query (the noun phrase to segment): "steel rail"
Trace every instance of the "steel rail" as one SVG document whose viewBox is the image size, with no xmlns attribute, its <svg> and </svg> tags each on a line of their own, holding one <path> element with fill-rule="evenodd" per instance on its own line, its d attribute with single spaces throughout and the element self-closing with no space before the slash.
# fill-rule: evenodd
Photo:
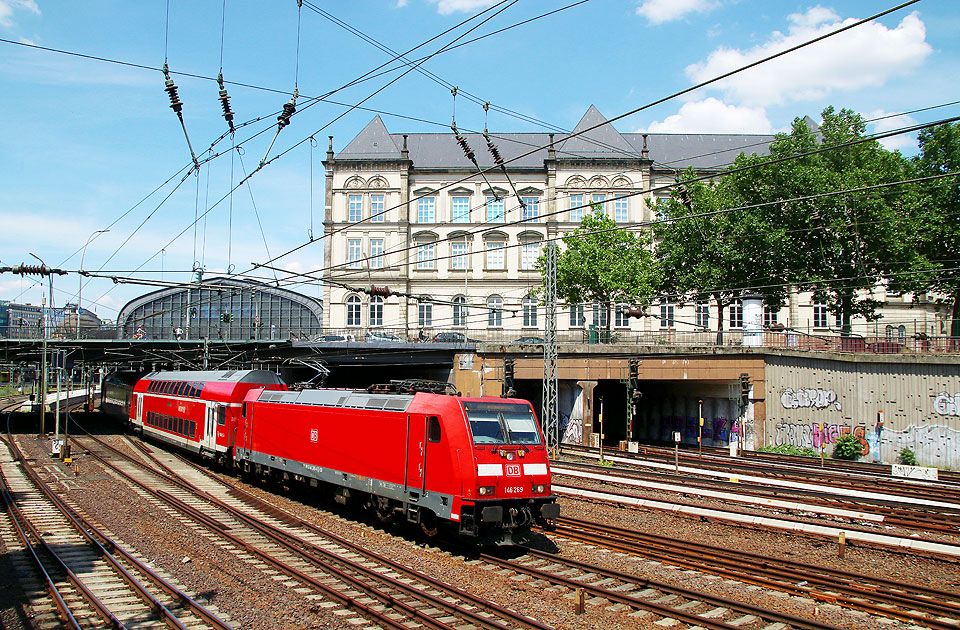
<svg viewBox="0 0 960 630">
<path fill-rule="evenodd" d="M 117 554 L 148 578 L 152 583 L 186 609 L 213 628 L 220 630 L 232 630 L 232 627 L 157 574 L 150 568 L 112 540 L 88 520 L 64 503 L 37 474 L 34 470 L 25 464 L 25 458 L 13 440 L 9 433 L 7 439 L 16 460 L 21 463 L 21 468 L 44 495 L 72 525 L 76 532 L 88 542 L 96 554 L 110 565 L 123 582 L 169 627 L 181 630 L 188 628 L 134 576 L 118 561 Z"/>
<path fill-rule="evenodd" d="M 689 599 L 701 601 L 756 616 L 762 619 L 787 624 L 795 628 L 805 630 L 839 630 L 838 626 L 809 620 L 793 615 L 778 612 L 747 604 L 690 590 L 603 568 L 598 566 L 528 549 L 526 553 L 600 576 L 680 595 Z M 692 627 L 702 627 L 727 630 L 738 627 L 725 622 L 712 620 L 696 614 L 689 614 L 668 606 L 646 601 L 636 597 L 591 585 L 579 580 L 552 573 L 487 554 L 481 554 L 481 559 L 508 569 L 573 589 L 581 589 L 594 595 L 635 608 L 645 609 L 663 616 L 688 623 Z"/>
<path fill-rule="evenodd" d="M 454 626 L 442 622 L 389 594 L 367 584 L 309 552 L 295 546 L 284 539 L 295 538 L 299 544 L 321 554 L 329 555 L 326 551 L 274 527 L 258 521 L 174 475 L 160 472 L 130 458 L 125 454 L 92 436 L 88 436 L 101 445 L 148 472 L 191 493 L 227 512 L 276 544 L 311 561 L 321 569 L 390 606 L 401 610 L 425 625 L 443 630 L 454 630 Z M 345 596 L 341 593 L 239 538 L 228 531 L 209 524 L 204 520 L 203 522 L 236 545 L 286 573 L 309 584 L 349 607 L 363 611 L 368 616 L 399 630 L 409 630 L 406 626 L 388 617 L 371 606 Z M 472 623 L 495 630 L 509 630 L 509 626 L 457 606 L 389 577 L 368 569 L 356 563 L 338 557 L 334 560 L 356 572 L 382 582 L 431 605 L 468 619 Z M 153 489 L 91 451 L 91 455 L 129 481 L 179 510 L 186 504 L 165 492 Z M 524 617 L 510 613 L 528 627 L 545 630 L 549 627 Z M 437 587 L 452 593 L 449 584 Z M 195 513 L 195 509 L 182 509 L 188 515 Z M 325 532 L 319 531 L 324 536 L 330 536 Z"/>
<path fill-rule="evenodd" d="M 960 618 L 960 594 L 941 591 L 881 578 L 810 565 L 787 560 L 772 559 L 761 555 L 673 539 L 575 519 L 560 519 L 555 534 L 637 555 L 654 558 L 703 572 L 708 572 L 805 597 L 837 604 L 883 616 L 919 623 L 943 630 L 957 630 L 957 624 L 940 621 L 932 616 Z M 889 609 L 888 603 L 904 607 L 907 611 Z M 864 582 L 873 584 L 876 588 L 852 586 Z M 814 584 L 823 590 L 807 587 L 806 584 Z M 925 610 L 930 616 L 917 613 Z"/>
</svg>

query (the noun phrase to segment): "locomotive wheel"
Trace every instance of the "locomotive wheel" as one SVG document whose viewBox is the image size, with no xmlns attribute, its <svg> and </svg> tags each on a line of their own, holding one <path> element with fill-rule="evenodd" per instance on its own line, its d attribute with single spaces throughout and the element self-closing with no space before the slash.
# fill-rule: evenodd
<svg viewBox="0 0 960 630">
<path fill-rule="evenodd" d="M 438 529 L 437 519 L 433 513 L 422 509 L 420 523 L 421 529 L 425 535 L 431 538 L 437 536 L 439 530 Z"/>
</svg>

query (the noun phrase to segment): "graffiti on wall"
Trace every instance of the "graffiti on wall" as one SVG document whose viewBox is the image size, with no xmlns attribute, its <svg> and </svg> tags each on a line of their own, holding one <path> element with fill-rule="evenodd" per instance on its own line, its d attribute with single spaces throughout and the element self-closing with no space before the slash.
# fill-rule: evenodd
<svg viewBox="0 0 960 630">
<path fill-rule="evenodd" d="M 562 443 L 579 445 L 583 445 L 583 426 L 581 418 L 569 418 L 565 427 L 561 427 L 563 437 L 562 439 Z"/>
<path fill-rule="evenodd" d="M 940 392 L 936 397 L 934 403 L 934 411 L 941 416 L 960 416 L 960 393 L 953 395 L 946 392 Z"/>
<path fill-rule="evenodd" d="M 799 389 L 795 390 L 788 388 L 781 395 L 781 403 L 784 408 L 789 409 L 804 408 L 823 409 L 833 405 L 839 412 L 841 405 L 836 392 L 832 390 L 814 389 Z"/>
<path fill-rule="evenodd" d="M 863 456 L 868 455 L 871 447 L 868 441 L 866 427 L 862 425 L 854 427 L 849 425 L 820 423 L 804 424 L 784 422 L 776 424 L 776 446 L 788 445 L 798 448 L 811 448 L 817 450 L 835 443 L 841 435 L 851 433 L 860 440 L 863 448 Z"/>
</svg>

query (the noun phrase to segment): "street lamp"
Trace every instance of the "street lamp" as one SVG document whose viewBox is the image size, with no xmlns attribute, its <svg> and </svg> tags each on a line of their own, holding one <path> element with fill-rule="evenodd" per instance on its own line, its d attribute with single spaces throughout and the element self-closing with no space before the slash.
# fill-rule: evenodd
<svg viewBox="0 0 960 630">
<path fill-rule="evenodd" d="M 88 238 L 83 248 L 79 271 L 79 281 L 77 303 L 77 339 L 80 339 L 80 328 L 81 306 L 83 279 L 83 262 L 86 249 L 92 239 L 98 235 L 110 231 L 108 229 L 94 231 Z"/>
</svg>

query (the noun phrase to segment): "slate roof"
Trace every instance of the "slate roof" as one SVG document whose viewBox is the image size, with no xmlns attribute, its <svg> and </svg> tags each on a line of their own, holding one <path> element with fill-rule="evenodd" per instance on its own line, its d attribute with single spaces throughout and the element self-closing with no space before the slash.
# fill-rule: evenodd
<svg viewBox="0 0 960 630">
<path fill-rule="evenodd" d="M 739 153 L 766 155 L 774 136 L 767 134 L 666 134 L 646 133 L 649 156 L 654 162 L 654 168 L 683 170 L 689 166 L 699 169 L 718 169 L 729 165 Z M 643 133 L 619 133 L 592 104 L 572 133 L 590 129 L 581 135 L 554 134 L 557 159 L 611 159 L 640 160 L 643 146 Z M 452 133 L 407 133 L 408 158 L 420 169 L 475 169 L 473 165 L 464 154 Z M 390 134 L 378 115 L 336 156 L 335 160 L 400 160 L 404 134 Z M 542 169 L 548 154 L 549 135 L 545 133 L 491 133 L 491 138 L 507 161 L 533 151 L 508 165 L 508 169 L 521 168 Z M 463 133 L 481 168 L 493 166 L 494 162 L 481 133 Z"/>
</svg>

